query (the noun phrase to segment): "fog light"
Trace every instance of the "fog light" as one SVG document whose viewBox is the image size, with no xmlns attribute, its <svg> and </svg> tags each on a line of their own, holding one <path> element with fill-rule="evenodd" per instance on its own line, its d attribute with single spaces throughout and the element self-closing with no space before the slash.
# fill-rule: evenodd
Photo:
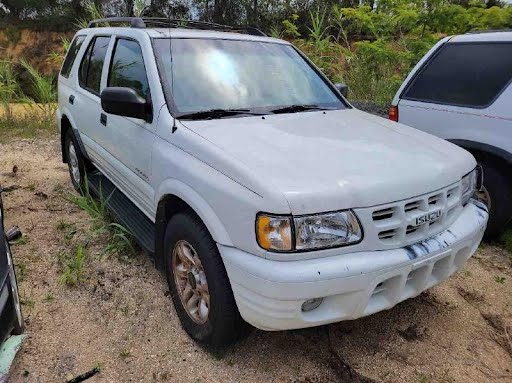
<svg viewBox="0 0 512 383">
<path fill-rule="evenodd" d="M 323 298 L 313 298 L 315 299 L 310 299 L 306 301 L 302 304 L 302 311 L 304 312 L 311 311 L 319 307 L 323 300 Z"/>
</svg>

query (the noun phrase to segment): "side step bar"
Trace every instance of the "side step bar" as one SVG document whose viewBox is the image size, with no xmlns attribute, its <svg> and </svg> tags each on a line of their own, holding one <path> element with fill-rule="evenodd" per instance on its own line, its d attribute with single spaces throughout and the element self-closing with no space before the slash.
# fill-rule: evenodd
<svg viewBox="0 0 512 383">
<path fill-rule="evenodd" d="M 138 207 L 134 204 L 107 178 L 98 171 L 95 171 L 88 174 L 87 177 L 90 191 L 101 199 L 106 201 L 106 205 L 116 221 L 127 229 L 134 237 L 137 243 L 147 252 L 153 256 L 155 252 L 155 225 L 147 216 L 142 213 Z"/>
</svg>

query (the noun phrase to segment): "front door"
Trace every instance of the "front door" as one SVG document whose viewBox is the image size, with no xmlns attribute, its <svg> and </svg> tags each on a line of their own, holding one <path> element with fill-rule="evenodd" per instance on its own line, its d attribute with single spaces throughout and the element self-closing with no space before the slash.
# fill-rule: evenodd
<svg viewBox="0 0 512 383">
<path fill-rule="evenodd" d="M 132 201 L 145 213 L 149 216 L 154 216 L 152 209 L 153 195 L 153 190 L 151 186 L 151 152 L 153 143 L 155 139 L 154 128 L 156 117 L 155 113 L 152 121 L 146 121 L 139 119 L 125 117 L 106 113 L 102 111 L 104 115 L 102 121 L 104 132 L 103 146 L 111 157 L 110 161 L 116 164 L 115 169 L 115 177 L 118 184 Z M 150 102 L 152 97 L 144 63 L 144 59 L 140 44 L 135 39 L 129 38 L 117 37 L 113 47 L 107 79 L 107 87 L 127 87 L 136 91 L 139 96 Z"/>
</svg>

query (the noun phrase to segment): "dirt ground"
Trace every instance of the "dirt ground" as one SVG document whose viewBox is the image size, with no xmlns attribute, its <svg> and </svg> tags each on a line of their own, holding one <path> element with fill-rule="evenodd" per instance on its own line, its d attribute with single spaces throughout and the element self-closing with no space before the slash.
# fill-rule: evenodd
<svg viewBox="0 0 512 383">
<path fill-rule="evenodd" d="M 135 256 L 102 256 L 105 245 L 101 236 L 93 236 L 87 214 L 68 201 L 71 189 L 66 166 L 61 163 L 58 140 L 26 140 L 0 145 L 0 183 L 11 190 L 4 194 L 7 225 L 18 224 L 26 236 L 12 248 L 17 269 L 28 336 L 12 368 L 11 382 L 63 382 L 99 365 L 102 371 L 86 382 L 410 382 L 512 382 L 512 257 L 506 250 L 484 244 L 462 271 L 443 284 L 390 310 L 363 319 L 306 330 L 271 333 L 255 330 L 226 352 L 212 352 L 202 348 L 190 339 L 181 328 L 171 302 L 164 277 L 155 270 L 149 258 L 141 252 Z M 87 244 L 86 281 L 71 288 L 60 282 L 62 254 L 72 251 L 79 243 Z M 14 165 L 19 168 L 15 175 L 11 173 Z"/>
</svg>

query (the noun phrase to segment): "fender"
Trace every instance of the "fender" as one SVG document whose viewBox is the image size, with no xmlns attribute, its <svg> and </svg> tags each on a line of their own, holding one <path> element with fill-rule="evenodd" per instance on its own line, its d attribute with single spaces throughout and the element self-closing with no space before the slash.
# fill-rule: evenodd
<svg viewBox="0 0 512 383">
<path fill-rule="evenodd" d="M 508 165 L 512 165 L 512 153 L 492 145 L 487 144 L 468 140 L 460 139 L 446 139 L 450 142 L 465 149 L 470 150 L 472 149 L 487 153 L 490 153 L 506 162 Z"/>
<path fill-rule="evenodd" d="M 192 188 L 188 185 L 176 179 L 166 179 L 158 186 L 155 193 L 154 210 L 157 211 L 160 202 L 165 195 L 173 195 L 181 199 L 190 206 L 201 219 L 211 234 L 215 242 L 227 246 L 233 246 L 232 242 L 226 229 L 210 205 Z"/>
<path fill-rule="evenodd" d="M 75 138 L 80 150 L 85 158 L 89 161 L 91 160 L 86 150 L 80 135 L 80 133 L 72 116 L 66 109 L 62 112 L 58 109 L 57 114 L 59 128 L 61 135 L 61 144 L 62 158 L 63 162 L 67 162 L 64 156 L 65 151 L 64 150 L 64 136 L 62 130 L 62 119 L 67 118 L 70 124 L 72 131 L 72 133 Z"/>
</svg>

